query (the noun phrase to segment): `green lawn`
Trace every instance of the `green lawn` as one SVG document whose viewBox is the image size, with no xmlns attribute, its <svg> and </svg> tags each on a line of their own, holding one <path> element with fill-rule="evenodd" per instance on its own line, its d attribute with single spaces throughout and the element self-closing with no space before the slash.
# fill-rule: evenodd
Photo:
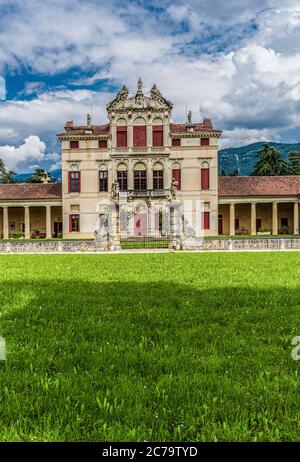
<svg viewBox="0 0 300 462">
<path fill-rule="evenodd" d="M 161 441 L 230 441 L 300 440 L 300 363 L 291 359 L 291 339 L 300 333 L 300 253 L 249 253 L 179 254 L 172 253 L 135 255 L 14 255 L 0 256 L 0 335 L 7 339 L 7 362 L 0 362 L 0 441 L 122 440 Z"/>
</svg>

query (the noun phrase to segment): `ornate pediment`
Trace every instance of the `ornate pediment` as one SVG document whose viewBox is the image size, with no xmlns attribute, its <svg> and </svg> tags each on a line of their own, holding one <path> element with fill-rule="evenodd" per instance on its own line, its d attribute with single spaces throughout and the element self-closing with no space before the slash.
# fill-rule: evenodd
<svg viewBox="0 0 300 462">
<path fill-rule="evenodd" d="M 117 93 L 116 98 L 107 105 L 107 112 L 115 111 L 120 112 L 124 112 L 132 110 L 146 110 L 159 111 L 164 110 L 171 111 L 173 106 L 171 102 L 164 98 L 158 88 L 154 84 L 150 92 L 150 96 L 144 95 L 142 89 L 142 82 L 140 78 L 137 84 L 137 91 L 135 96 L 128 98 L 128 91 L 127 87 L 123 86 L 121 90 Z"/>
</svg>

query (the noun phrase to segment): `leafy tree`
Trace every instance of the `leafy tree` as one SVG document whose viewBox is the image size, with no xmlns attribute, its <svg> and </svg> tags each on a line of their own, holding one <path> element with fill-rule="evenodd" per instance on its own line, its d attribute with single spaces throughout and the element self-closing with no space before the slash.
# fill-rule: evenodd
<svg viewBox="0 0 300 462">
<path fill-rule="evenodd" d="M 44 178 L 47 173 L 43 168 L 36 168 L 35 171 L 32 176 L 26 179 L 26 182 L 29 183 L 42 183 Z M 52 180 L 51 175 L 48 174 L 51 182 Z"/>
<path fill-rule="evenodd" d="M 282 154 L 278 151 L 265 143 L 262 150 L 257 152 L 255 156 L 259 159 L 257 162 L 251 175 L 254 176 L 272 176 L 285 175 L 289 174 L 290 170 L 288 163 L 282 159 Z"/>
<path fill-rule="evenodd" d="M 0 183 L 14 183 L 16 182 L 14 176 L 15 178 L 15 173 L 12 171 L 6 169 L 4 162 L 1 158 L 0 161 Z"/>
<path fill-rule="evenodd" d="M 289 164 L 290 174 L 295 175 L 300 175 L 300 152 L 290 152 L 288 155 L 288 160 Z"/>
<path fill-rule="evenodd" d="M 222 176 L 227 176 L 226 172 L 224 168 L 222 168 L 221 175 Z"/>
</svg>

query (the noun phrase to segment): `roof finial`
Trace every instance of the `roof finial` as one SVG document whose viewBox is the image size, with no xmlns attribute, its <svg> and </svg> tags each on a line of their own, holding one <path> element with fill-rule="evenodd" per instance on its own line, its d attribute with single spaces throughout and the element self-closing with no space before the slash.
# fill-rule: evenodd
<svg viewBox="0 0 300 462">
<path fill-rule="evenodd" d="M 87 126 L 90 126 L 91 124 L 91 116 L 88 112 L 87 117 Z"/>
<path fill-rule="evenodd" d="M 187 120 L 188 118 L 188 124 L 192 124 L 192 112 L 191 109 L 188 113 Z"/>
<path fill-rule="evenodd" d="M 140 77 L 137 83 L 137 93 L 138 95 L 142 95 L 142 89 L 143 83 Z"/>
</svg>

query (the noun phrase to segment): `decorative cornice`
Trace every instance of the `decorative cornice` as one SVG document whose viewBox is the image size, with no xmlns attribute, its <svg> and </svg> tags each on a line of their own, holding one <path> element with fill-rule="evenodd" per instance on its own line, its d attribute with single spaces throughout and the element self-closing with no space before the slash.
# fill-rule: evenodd
<svg viewBox="0 0 300 462">
<path fill-rule="evenodd" d="M 176 138 L 197 138 L 206 137 L 213 138 L 217 137 L 218 138 L 221 136 L 222 132 L 220 131 L 214 131 L 212 132 L 189 132 L 185 133 L 179 132 L 173 132 L 169 134 L 169 135 L 171 139 Z"/>
</svg>

